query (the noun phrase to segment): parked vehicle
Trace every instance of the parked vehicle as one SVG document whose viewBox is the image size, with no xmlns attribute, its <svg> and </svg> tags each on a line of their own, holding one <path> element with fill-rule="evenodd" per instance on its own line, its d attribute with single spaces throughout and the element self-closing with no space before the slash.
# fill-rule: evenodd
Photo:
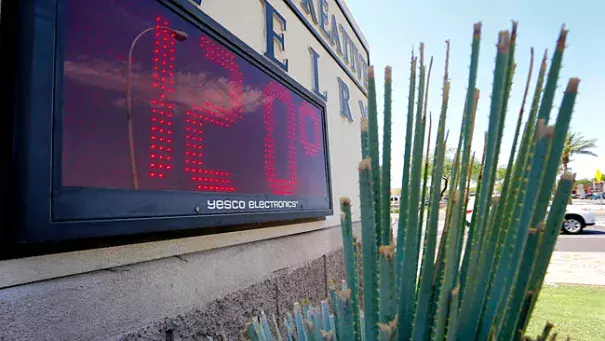
<svg viewBox="0 0 605 341">
<path fill-rule="evenodd" d="M 567 210 L 565 216 L 565 220 L 562 227 L 563 232 L 569 234 L 577 234 L 581 233 L 586 226 L 590 226 L 595 225 L 595 218 L 594 214 L 590 211 L 584 208 L 580 205 L 572 205 L 567 205 Z"/>
<path fill-rule="evenodd" d="M 564 221 L 561 228 L 562 232 L 568 234 L 580 234 L 586 226 L 592 226 L 596 223 L 594 214 L 580 205 L 574 205 L 572 204 L 567 206 L 567 209 L 564 217 Z M 470 225 L 475 202 L 475 197 L 470 197 L 469 200 L 466 213 L 466 219 L 467 225 Z"/>
</svg>

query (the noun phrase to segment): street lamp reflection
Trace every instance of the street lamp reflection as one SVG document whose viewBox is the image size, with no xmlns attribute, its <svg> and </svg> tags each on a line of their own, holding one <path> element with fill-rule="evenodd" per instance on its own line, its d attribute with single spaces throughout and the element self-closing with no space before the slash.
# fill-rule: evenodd
<svg viewBox="0 0 605 341">
<path fill-rule="evenodd" d="M 138 189 L 138 176 L 136 167 L 134 143 L 132 117 L 132 99 L 131 90 L 132 56 L 136 43 L 142 36 L 151 31 L 159 29 L 167 30 L 167 31 L 172 32 L 172 37 L 177 41 L 181 42 L 187 40 L 188 36 L 186 32 L 179 30 L 163 26 L 157 26 L 148 28 L 139 33 L 133 40 L 130 46 L 127 63 L 126 84 L 126 115 L 128 127 L 129 149 L 130 167 L 132 179 L 133 189 Z"/>
</svg>

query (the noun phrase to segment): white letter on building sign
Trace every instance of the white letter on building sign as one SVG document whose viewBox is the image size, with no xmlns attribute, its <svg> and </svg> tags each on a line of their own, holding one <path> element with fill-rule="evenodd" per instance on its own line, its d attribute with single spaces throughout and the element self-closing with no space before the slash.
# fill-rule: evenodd
<svg viewBox="0 0 605 341">
<path fill-rule="evenodd" d="M 340 115 L 341 115 L 345 117 L 350 121 L 348 122 L 353 122 L 353 118 L 351 112 L 349 104 L 350 94 L 349 89 L 345 82 L 339 77 L 338 78 L 339 85 L 340 101 Z"/>
<path fill-rule="evenodd" d="M 317 52 L 311 47 L 309 47 L 309 52 L 310 50 L 311 55 L 313 74 L 313 92 L 319 96 L 325 101 L 327 101 L 327 91 L 325 91 L 321 92 L 319 88 L 320 88 L 319 83 L 319 56 Z"/>
<path fill-rule="evenodd" d="M 265 1 L 265 13 L 266 47 L 265 56 L 277 63 L 277 65 L 286 71 L 288 71 L 288 60 L 287 58 L 281 61 L 275 57 L 275 43 L 277 43 L 281 51 L 285 52 L 285 42 L 284 33 L 286 30 L 286 21 L 284 17 L 272 7 L 268 1 Z M 278 20 L 281 26 L 281 33 L 277 33 L 274 29 L 274 18 Z"/>
</svg>

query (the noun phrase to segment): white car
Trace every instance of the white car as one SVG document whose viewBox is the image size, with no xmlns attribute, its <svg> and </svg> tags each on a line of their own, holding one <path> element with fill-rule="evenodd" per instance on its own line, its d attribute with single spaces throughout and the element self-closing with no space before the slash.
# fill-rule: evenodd
<svg viewBox="0 0 605 341">
<path fill-rule="evenodd" d="M 562 229 L 564 233 L 572 234 L 576 234 L 581 233 L 586 226 L 590 226 L 595 225 L 595 218 L 594 214 L 590 211 L 584 208 L 580 205 L 574 205 L 572 204 L 567 206 L 567 209 L 565 215 L 565 220 L 563 224 Z"/>
<path fill-rule="evenodd" d="M 566 212 L 564 217 L 564 221 L 561 228 L 563 233 L 570 234 L 578 234 L 582 232 L 585 227 L 595 225 L 595 215 L 589 210 L 584 208 L 580 205 L 574 205 L 572 204 L 567 206 Z M 470 225 L 470 221 L 472 220 L 472 214 L 475 202 L 475 196 L 470 196 L 468 204 L 466 214 L 467 225 Z"/>
</svg>

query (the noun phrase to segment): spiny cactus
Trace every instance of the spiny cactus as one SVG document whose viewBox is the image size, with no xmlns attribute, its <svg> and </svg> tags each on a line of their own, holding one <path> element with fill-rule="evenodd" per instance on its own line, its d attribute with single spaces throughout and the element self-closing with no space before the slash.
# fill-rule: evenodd
<svg viewBox="0 0 605 341">
<path fill-rule="evenodd" d="M 404 341 L 445 340 L 531 340 L 523 335 L 540 292 L 562 222 L 574 179 L 573 175 L 566 173 L 556 182 L 565 137 L 568 130 L 579 83 L 577 78 L 569 79 L 554 126 L 548 125 L 564 49 L 567 31 L 562 28 L 543 89 L 547 66 L 547 53 L 542 61 L 529 114 L 522 132 L 523 115 L 531 81 L 534 54 L 532 48 L 529 70 L 501 194 L 494 198 L 495 173 L 499 158 L 507 108 L 515 71 L 515 47 L 517 23 L 513 22 L 512 30 L 499 32 L 489 117 L 471 223 L 466 221 L 470 182 L 475 156 L 471 151 L 479 93 L 476 83 L 482 24 L 474 24 L 470 69 L 458 144 L 451 173 L 444 229 L 437 244 L 441 189 L 448 133 L 445 127 L 449 99 L 450 82 L 448 74 L 449 46 L 447 42 L 442 102 L 434 144 L 432 172 L 428 173 L 429 141 L 424 155 L 425 135 L 430 137 L 431 123 L 427 125 L 428 87 L 431 67 L 427 74 L 422 43 L 417 57 L 412 56 L 399 221 L 396 241 L 392 240 L 389 203 L 391 124 L 391 68 L 385 69 L 385 93 L 382 173 L 379 173 L 376 91 L 373 66 L 369 71 L 369 92 L 368 119 L 361 119 L 362 160 L 359 167 L 362 236 L 361 257 L 363 264 L 363 311 L 360 310 L 359 280 L 357 274 L 358 251 L 351 218 L 351 204 L 348 198 L 341 198 L 341 221 L 347 279 L 338 287 L 331 285 L 329 301 L 322 301 L 320 308 L 294 303 L 294 316 L 288 314 L 283 323 L 284 335 L 273 318 L 273 329 L 264 313 L 246 326 L 242 334 L 252 340 L 324 340 Z M 553 325 L 548 323 L 537 340 L 547 340 Z M 429 202 L 425 222 L 424 205 L 428 191 Z M 556 190 L 549 209 L 549 203 L 555 186 Z M 431 186 L 426 187 L 429 175 Z"/>
</svg>

